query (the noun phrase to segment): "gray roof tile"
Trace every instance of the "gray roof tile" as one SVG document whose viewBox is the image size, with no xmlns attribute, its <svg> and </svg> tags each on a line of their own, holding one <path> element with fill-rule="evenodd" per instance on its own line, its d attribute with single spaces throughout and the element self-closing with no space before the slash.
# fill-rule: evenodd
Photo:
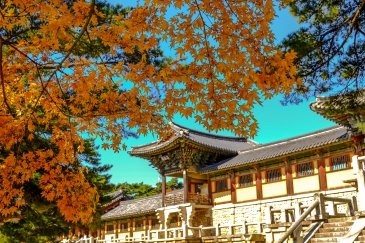
<svg viewBox="0 0 365 243">
<path fill-rule="evenodd" d="M 200 170 L 202 172 L 207 172 L 221 169 L 225 169 L 242 165 L 260 161 L 277 157 L 285 155 L 292 153 L 314 148 L 324 145 L 336 142 L 349 138 L 349 135 L 346 128 L 339 126 L 334 127 L 322 130 L 296 137 L 271 143 L 257 146 L 250 149 L 240 151 L 238 155 L 234 157 L 221 161 L 218 163 L 205 167 Z"/>
<path fill-rule="evenodd" d="M 176 134 L 166 141 L 159 141 L 144 145 L 140 146 L 133 147 L 129 154 L 136 155 L 156 151 L 164 147 L 178 139 L 183 138 L 190 140 L 201 145 L 216 149 L 233 152 L 237 152 L 237 151 L 250 148 L 255 146 L 258 144 L 253 141 L 246 138 L 239 137 L 235 137 L 216 135 L 202 132 L 179 125 L 174 123 L 170 123 L 171 128 Z"/>
<path fill-rule="evenodd" d="M 131 200 L 122 201 L 117 207 L 100 216 L 103 221 L 126 218 L 130 216 L 142 215 L 152 213 L 157 209 L 162 207 L 162 194 Z M 181 193 L 182 190 L 173 190 L 175 191 L 168 192 L 167 195 L 176 194 Z"/>
</svg>

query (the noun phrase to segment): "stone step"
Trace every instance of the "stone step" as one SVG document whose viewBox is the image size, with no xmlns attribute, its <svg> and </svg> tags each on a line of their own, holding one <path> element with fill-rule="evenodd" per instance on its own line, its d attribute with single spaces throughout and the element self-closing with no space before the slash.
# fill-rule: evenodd
<svg viewBox="0 0 365 243">
<path fill-rule="evenodd" d="M 320 233 L 333 232 L 347 232 L 350 228 L 352 226 L 347 226 L 343 227 L 330 227 L 322 228 L 322 226 L 319 230 Z"/>
<path fill-rule="evenodd" d="M 335 227 L 339 227 L 350 226 L 354 223 L 350 221 L 351 222 L 344 221 L 346 222 L 337 222 L 325 223 L 323 224 L 323 228 Z"/>
<path fill-rule="evenodd" d="M 312 238 L 310 242 L 314 242 L 312 243 L 319 242 L 328 242 L 326 243 L 333 242 L 338 242 L 337 239 L 339 238 L 335 237 L 323 237 L 321 238 Z"/>
<path fill-rule="evenodd" d="M 347 217 L 343 217 L 329 218 L 328 221 L 330 223 L 335 222 L 339 222 L 354 221 L 356 218 L 356 216 L 351 216 Z"/>
<path fill-rule="evenodd" d="M 339 231 L 337 232 L 330 232 L 316 233 L 314 237 L 316 238 L 329 237 L 341 237 L 345 235 L 347 231 Z"/>
<path fill-rule="evenodd" d="M 365 235 L 359 235 L 356 240 L 363 241 L 365 241 Z"/>
</svg>

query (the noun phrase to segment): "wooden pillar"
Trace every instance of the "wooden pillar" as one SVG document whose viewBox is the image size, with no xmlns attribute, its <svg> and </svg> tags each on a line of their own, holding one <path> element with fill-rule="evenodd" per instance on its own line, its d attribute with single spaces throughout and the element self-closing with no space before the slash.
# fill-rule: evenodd
<svg viewBox="0 0 365 243">
<path fill-rule="evenodd" d="M 257 199 L 262 199 L 263 197 L 262 188 L 262 184 L 261 171 L 259 167 L 256 167 L 256 187 Z"/>
<path fill-rule="evenodd" d="M 165 207 L 165 203 L 166 189 L 166 177 L 164 173 L 162 172 L 161 172 L 162 188 L 162 207 Z"/>
<path fill-rule="evenodd" d="M 293 195 L 294 192 L 293 187 L 293 183 L 292 168 L 288 161 L 285 161 L 285 165 L 286 179 L 287 194 L 289 195 Z"/>
<path fill-rule="evenodd" d="M 113 224 L 114 236 L 116 238 L 118 238 L 118 222 L 116 221 L 115 220 Z"/>
<path fill-rule="evenodd" d="M 208 182 L 208 198 L 210 203 L 212 204 L 213 203 L 212 192 L 212 182 L 209 177 Z"/>
<path fill-rule="evenodd" d="M 230 174 L 231 194 L 231 201 L 232 203 L 236 203 L 237 201 L 236 189 L 236 185 L 235 174 L 233 170 Z"/>
<path fill-rule="evenodd" d="M 128 229 L 129 235 L 128 233 L 129 237 L 131 237 L 133 236 L 133 228 L 132 219 L 129 218 L 128 221 Z"/>
<path fill-rule="evenodd" d="M 148 219 L 148 229 L 151 230 L 152 228 L 152 216 L 149 216 Z"/>
<path fill-rule="evenodd" d="M 184 187 L 183 191 L 184 189 L 183 197 L 183 201 L 184 203 L 188 203 L 188 186 L 189 186 L 188 184 L 187 169 L 184 168 L 183 171 L 183 189 Z"/>
<path fill-rule="evenodd" d="M 147 216 L 144 216 L 143 219 L 143 230 L 145 231 L 149 229 L 148 225 L 148 221 Z"/>
<path fill-rule="evenodd" d="M 320 191 L 324 191 L 327 190 L 326 172 L 326 167 L 324 158 L 321 156 L 320 152 L 317 152 L 317 156 L 318 172 L 320 188 Z"/>
</svg>

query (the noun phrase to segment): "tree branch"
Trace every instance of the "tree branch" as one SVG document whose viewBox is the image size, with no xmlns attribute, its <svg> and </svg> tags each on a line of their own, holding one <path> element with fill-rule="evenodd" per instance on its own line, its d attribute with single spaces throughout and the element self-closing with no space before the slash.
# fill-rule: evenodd
<svg viewBox="0 0 365 243">
<path fill-rule="evenodd" d="M 3 40 L 4 39 L 0 38 L 0 79 L 2 90 L 3 99 L 4 103 L 12 117 L 15 118 L 15 113 L 14 115 L 9 104 L 7 98 L 5 87 L 5 83 L 3 69 Z"/>
</svg>

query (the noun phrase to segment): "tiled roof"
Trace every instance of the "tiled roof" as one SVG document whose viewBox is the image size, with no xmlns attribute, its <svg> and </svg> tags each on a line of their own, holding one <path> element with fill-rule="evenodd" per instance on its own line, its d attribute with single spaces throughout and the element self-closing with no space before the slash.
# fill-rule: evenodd
<svg viewBox="0 0 365 243">
<path fill-rule="evenodd" d="M 361 89 L 363 90 L 354 91 L 343 94 L 340 94 L 327 97 L 317 97 L 316 101 L 310 104 L 310 108 L 314 111 L 330 120 L 336 122 L 337 124 L 349 127 L 352 127 L 351 120 L 357 117 L 361 116 L 365 116 L 364 112 L 365 110 L 365 89 Z M 364 119 L 361 117 L 362 122 Z"/>
<path fill-rule="evenodd" d="M 171 138 L 166 141 L 159 141 L 152 143 L 140 146 L 133 147 L 129 154 L 137 155 L 146 153 L 156 151 L 172 143 L 178 139 L 184 138 L 192 141 L 198 144 L 215 149 L 233 152 L 253 147 L 257 145 L 256 143 L 248 139 L 240 137 L 233 137 L 217 135 L 206 133 L 191 129 L 178 125 L 174 123 L 170 123 L 171 128 L 174 132 L 174 134 Z"/>
<path fill-rule="evenodd" d="M 120 190 L 115 191 L 110 193 L 106 195 L 106 196 L 111 200 L 107 202 L 104 206 L 106 207 L 116 202 L 117 201 L 124 199 L 126 199 L 123 190 L 120 189 Z"/>
<path fill-rule="evenodd" d="M 296 137 L 271 143 L 257 146 L 253 148 L 240 151 L 238 155 L 234 157 L 227 159 L 213 165 L 205 167 L 200 170 L 202 172 L 207 172 L 222 169 L 227 169 L 233 167 L 240 166 L 246 164 L 257 162 L 264 160 L 282 156 L 297 152 L 315 148 L 328 144 L 338 142 L 349 138 L 349 135 L 347 131 L 347 128 L 339 126 L 334 127 L 322 130 Z"/>
<path fill-rule="evenodd" d="M 101 218 L 104 221 L 109 220 L 126 218 L 127 217 L 147 214 L 155 212 L 155 210 L 162 207 L 162 193 L 157 195 L 151 196 L 143 198 L 123 201 L 115 208 L 102 215 Z M 173 190 L 175 191 L 168 192 L 167 195 L 175 194 L 177 193 L 181 193 L 181 190 Z"/>
</svg>

